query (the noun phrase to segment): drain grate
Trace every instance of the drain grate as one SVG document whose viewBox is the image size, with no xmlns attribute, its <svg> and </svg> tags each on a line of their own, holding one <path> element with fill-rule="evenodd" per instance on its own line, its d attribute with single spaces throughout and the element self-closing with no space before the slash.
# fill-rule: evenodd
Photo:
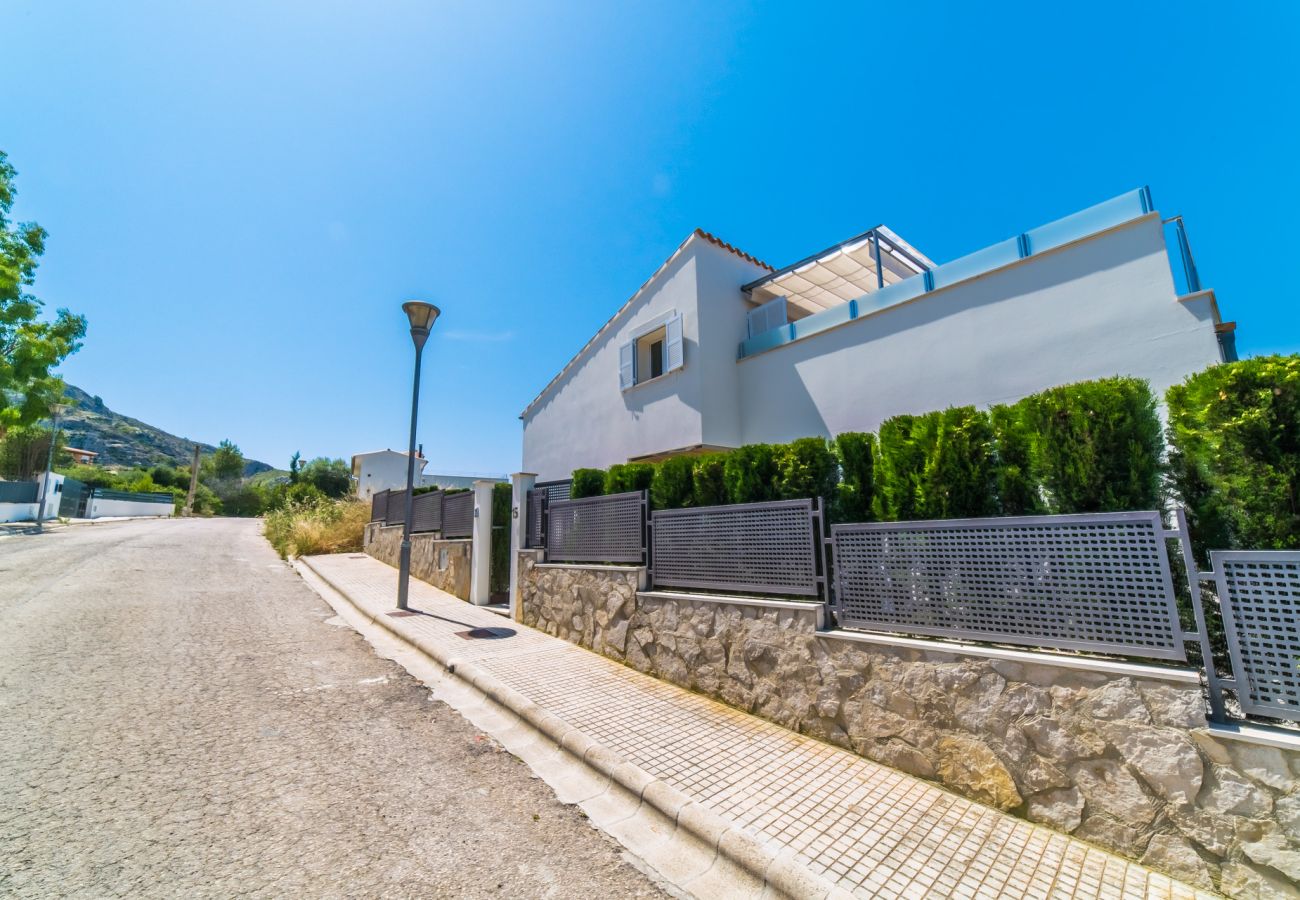
<svg viewBox="0 0 1300 900">
<path fill-rule="evenodd" d="M 486 628 L 474 628 L 466 631 L 456 632 L 456 636 L 466 640 L 485 639 L 501 639 L 510 637 L 515 635 L 517 631 L 507 628 L 490 627 Z"/>
<path fill-rule="evenodd" d="M 370 558 L 365 554 L 351 554 L 345 558 L 352 559 L 365 559 Z"/>
<path fill-rule="evenodd" d="M 396 611 L 389 612 L 385 615 L 392 617 L 406 617 L 420 615 L 420 613 L 416 611 L 404 610 L 398 610 Z"/>
</svg>

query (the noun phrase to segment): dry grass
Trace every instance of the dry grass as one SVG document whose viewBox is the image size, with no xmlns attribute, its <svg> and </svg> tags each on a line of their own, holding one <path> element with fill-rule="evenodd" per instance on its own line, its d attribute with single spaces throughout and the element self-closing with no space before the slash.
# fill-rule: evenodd
<svg viewBox="0 0 1300 900">
<path fill-rule="evenodd" d="M 364 529 L 370 518 L 370 504 L 353 499 L 290 504 L 284 508 L 266 513 L 263 533 L 282 558 L 292 558 L 300 556 L 361 551 Z"/>
</svg>

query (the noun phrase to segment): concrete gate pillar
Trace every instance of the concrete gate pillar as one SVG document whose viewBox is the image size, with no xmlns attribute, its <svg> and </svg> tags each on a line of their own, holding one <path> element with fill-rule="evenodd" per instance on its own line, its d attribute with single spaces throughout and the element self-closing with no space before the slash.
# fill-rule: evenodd
<svg viewBox="0 0 1300 900">
<path fill-rule="evenodd" d="M 492 532 L 492 495 L 494 482 L 490 480 L 474 480 L 473 485 L 474 507 L 472 525 L 470 602 L 476 605 L 488 605 L 490 601 L 491 546 Z"/>
<path fill-rule="evenodd" d="M 519 620 L 521 615 L 519 599 L 519 552 L 525 548 L 527 525 L 527 493 L 534 488 L 537 475 L 533 473 L 520 472 L 512 474 L 512 508 L 510 526 L 510 577 L 509 602 L 511 619 Z"/>
</svg>

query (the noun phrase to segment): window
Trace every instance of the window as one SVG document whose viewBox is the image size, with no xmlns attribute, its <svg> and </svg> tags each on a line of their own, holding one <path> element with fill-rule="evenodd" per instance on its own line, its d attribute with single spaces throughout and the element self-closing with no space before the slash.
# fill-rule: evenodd
<svg viewBox="0 0 1300 900">
<path fill-rule="evenodd" d="M 658 325 L 652 325 L 621 346 L 619 351 L 620 387 L 624 390 L 684 367 L 684 359 L 681 315 L 673 315 Z"/>
</svg>

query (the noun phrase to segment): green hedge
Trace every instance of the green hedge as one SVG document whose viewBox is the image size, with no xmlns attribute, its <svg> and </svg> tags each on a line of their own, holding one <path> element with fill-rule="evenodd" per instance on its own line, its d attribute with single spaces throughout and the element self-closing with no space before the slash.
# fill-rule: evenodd
<svg viewBox="0 0 1300 900">
<path fill-rule="evenodd" d="M 1022 405 L 1025 423 L 1032 435 L 1032 457 L 1036 479 L 1045 491 L 1050 512 L 1071 513 L 1155 509 L 1160 503 L 1163 443 L 1155 398 L 1145 380 L 1115 377 L 1054 388 L 1029 397 Z"/>
<path fill-rule="evenodd" d="M 1155 509 L 1164 491 L 1188 507 L 1198 547 L 1300 549 L 1300 356 L 1270 356 L 1215 366 L 1168 390 L 1170 459 L 1163 463 L 1164 445 L 1154 397 L 1144 380 L 1117 377 L 1057 387 L 986 412 L 969 407 L 889 418 L 876 435 L 846 432 L 831 442 L 813 436 L 782 445 L 750 444 L 731 452 L 672 458 L 658 464 L 629 464 L 573 472 L 573 498 L 648 488 L 654 508 L 663 509 L 819 496 L 829 501 L 832 522 Z"/>
<path fill-rule="evenodd" d="M 1197 543 L 1204 548 L 1300 549 L 1300 355 L 1259 357 L 1212 367 L 1171 388 L 1166 395 L 1169 408 L 1170 482 L 1177 498 L 1188 506 Z"/>
<path fill-rule="evenodd" d="M 709 506 L 725 504 L 729 501 L 724 478 L 724 468 L 727 454 L 719 453 L 712 453 L 694 457 L 692 470 L 693 488 L 692 506 Z"/>
<path fill-rule="evenodd" d="M 607 495 L 635 491 L 648 490 L 651 486 L 656 474 L 656 466 L 646 463 L 613 464 L 605 474 L 603 493 Z"/>
<path fill-rule="evenodd" d="M 667 459 L 658 464 L 650 489 L 651 505 L 657 509 L 672 509 L 692 506 L 694 499 L 694 458 L 687 456 L 678 456 Z"/>
<path fill-rule="evenodd" d="M 586 468 L 579 468 L 572 472 L 571 499 L 577 499 L 594 496 L 603 495 L 606 476 L 605 470 Z"/>
</svg>

